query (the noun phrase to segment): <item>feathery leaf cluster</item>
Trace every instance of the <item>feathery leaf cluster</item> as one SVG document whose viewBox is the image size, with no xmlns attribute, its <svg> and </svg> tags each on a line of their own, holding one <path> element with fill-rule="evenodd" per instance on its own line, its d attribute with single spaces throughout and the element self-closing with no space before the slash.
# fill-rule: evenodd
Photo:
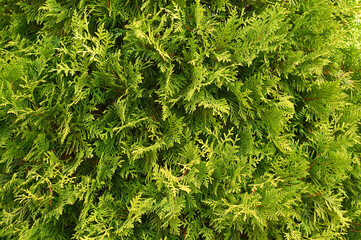
<svg viewBox="0 0 361 240">
<path fill-rule="evenodd" d="M 361 116 L 361 44 L 359 12 L 357 0 L 242 0 L 157 0 L 0 0 L 0 238 L 5 239 L 293 239 L 359 239 L 361 230 L 361 153 L 359 120 Z"/>
</svg>

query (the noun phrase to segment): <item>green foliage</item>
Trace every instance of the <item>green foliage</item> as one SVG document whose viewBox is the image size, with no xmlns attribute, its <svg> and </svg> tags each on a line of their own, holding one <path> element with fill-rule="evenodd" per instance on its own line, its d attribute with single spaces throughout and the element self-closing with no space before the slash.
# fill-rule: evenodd
<svg viewBox="0 0 361 240">
<path fill-rule="evenodd" d="M 267 239 L 359 239 L 361 235 L 361 151 L 359 121 L 361 117 L 360 13 L 357 0 L 257 1 L 214 0 L 210 1 L 126 0 L 0 0 L 0 239 Z"/>
</svg>

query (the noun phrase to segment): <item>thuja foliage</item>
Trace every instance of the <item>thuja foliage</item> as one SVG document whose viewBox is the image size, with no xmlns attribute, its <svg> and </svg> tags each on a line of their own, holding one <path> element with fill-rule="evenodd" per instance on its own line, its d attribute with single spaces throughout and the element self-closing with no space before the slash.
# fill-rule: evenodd
<svg viewBox="0 0 361 240">
<path fill-rule="evenodd" d="M 345 0 L 242 0 L 131 0 L 0 0 L 0 239 L 255 239 L 361 239 L 361 170 L 360 165 L 361 71 L 361 27 L 357 1 Z"/>
</svg>

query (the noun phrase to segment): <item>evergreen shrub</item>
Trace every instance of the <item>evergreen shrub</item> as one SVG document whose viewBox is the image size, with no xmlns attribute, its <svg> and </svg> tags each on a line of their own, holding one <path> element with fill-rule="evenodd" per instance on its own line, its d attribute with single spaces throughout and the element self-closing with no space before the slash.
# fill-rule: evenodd
<svg viewBox="0 0 361 240">
<path fill-rule="evenodd" d="M 0 239 L 7 239 L 234 239 L 361 239 L 361 199 L 360 136 L 361 100 L 360 14 L 358 0 L 83 0 L 0 0 Z"/>
</svg>

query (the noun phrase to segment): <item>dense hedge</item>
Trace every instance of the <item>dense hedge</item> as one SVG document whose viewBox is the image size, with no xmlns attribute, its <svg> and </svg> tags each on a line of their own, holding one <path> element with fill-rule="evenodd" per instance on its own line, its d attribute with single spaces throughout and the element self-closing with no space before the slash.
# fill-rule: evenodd
<svg viewBox="0 0 361 240">
<path fill-rule="evenodd" d="M 0 239 L 275 239 L 361 239 L 361 197 L 360 138 L 361 98 L 360 94 L 361 44 L 358 0 L 197 0 L 21 0 L 0 0 Z"/>
</svg>

